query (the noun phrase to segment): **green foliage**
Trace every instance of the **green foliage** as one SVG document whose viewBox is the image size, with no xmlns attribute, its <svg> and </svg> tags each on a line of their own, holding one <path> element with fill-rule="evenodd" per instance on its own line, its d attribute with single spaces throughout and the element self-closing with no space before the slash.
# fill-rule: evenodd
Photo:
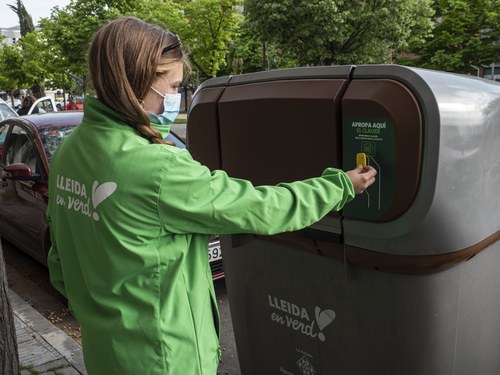
<svg viewBox="0 0 500 375">
<path fill-rule="evenodd" d="M 240 29 L 240 34 L 235 38 L 234 43 L 229 46 L 230 48 L 227 57 L 226 69 L 224 69 L 223 74 L 228 75 L 241 74 L 263 70 L 265 65 L 263 61 L 262 46 L 262 41 L 255 37 L 252 32 L 247 23 L 243 22 Z"/>
<path fill-rule="evenodd" d="M 171 1 L 155 0 L 143 0 L 135 2 L 136 6 L 132 13 L 137 17 L 149 23 L 158 25 L 164 29 L 177 34 L 186 27 L 186 20 L 183 14 L 182 7 L 178 4 Z"/>
<path fill-rule="evenodd" d="M 441 70 L 466 73 L 476 70 L 470 66 L 478 66 L 482 64 L 489 64 L 500 58 L 500 26 L 500 0 L 435 0 L 434 5 L 436 15 L 434 33 L 422 43 L 414 44 L 412 51 L 420 57 L 415 63 L 420 66 Z"/>
<path fill-rule="evenodd" d="M 404 62 L 437 69 L 469 73 L 471 65 L 489 64 L 500 57 L 500 44 L 494 42 L 500 40 L 500 0 L 366 0 L 362 1 L 330 0 L 244 0 L 245 15 L 238 10 L 241 0 L 72 0 L 67 7 L 53 7 L 50 17 L 41 20 L 41 31 L 31 32 L 32 21 L 21 0 L 14 5 L 9 6 L 19 16 L 23 37 L 18 44 L 0 49 L 0 87 L 6 90 L 37 85 L 47 85 L 68 90 L 75 88 L 76 82 L 66 73 L 71 73 L 86 80 L 88 76 L 87 57 L 88 46 L 94 34 L 103 24 L 120 15 L 133 15 L 180 35 L 184 47 L 188 51 L 198 78 L 204 79 L 223 74 L 238 74 L 269 69 L 306 65 L 382 63 L 393 62 L 402 50 L 418 56 L 418 60 Z"/>
<path fill-rule="evenodd" d="M 20 39 L 15 45 L 11 46 L 5 45 L 0 51 L 0 87 L 6 90 L 13 90 L 22 87 L 43 87 L 52 74 L 52 54 L 48 49 L 45 40 L 40 32 L 35 31 L 27 34 Z"/>
<path fill-rule="evenodd" d="M 239 34 L 234 41 L 230 48 L 227 58 L 227 67 L 221 72 L 226 75 L 233 75 L 272 69 L 287 68 L 297 66 L 298 63 L 293 59 L 284 56 L 281 50 L 274 45 L 262 41 L 253 31 L 250 24 L 244 20 L 241 24 Z"/>
<path fill-rule="evenodd" d="M 87 52 L 92 38 L 95 33 L 100 27 L 113 18 L 125 12 L 129 12 L 133 7 L 133 1 L 120 0 L 110 1 L 88 0 L 71 0 L 70 4 L 64 8 L 54 7 L 49 18 L 41 19 L 40 26 L 55 54 L 54 59 L 54 64 L 61 72 L 68 71 L 82 78 L 86 81 L 88 75 L 87 58 Z"/>
<path fill-rule="evenodd" d="M 367 63 L 380 63 L 391 62 L 395 53 L 409 43 L 421 39 L 429 33 L 431 26 L 432 9 L 430 6 L 431 0 L 368 0 L 355 2 L 346 0 L 245 0 L 245 11 L 256 35 L 268 42 L 274 43 L 283 50 L 285 54 L 296 58 L 299 64 L 304 65 L 354 64 Z"/>
<path fill-rule="evenodd" d="M 35 31 L 35 29 L 31 15 L 27 11 L 22 1 L 21 0 L 17 0 L 17 6 L 8 4 L 8 8 L 9 7 L 18 15 L 20 27 L 21 36 L 25 36 L 27 33 Z"/>
<path fill-rule="evenodd" d="M 22 62 L 20 66 L 16 67 L 22 73 L 24 80 L 28 87 L 35 86 L 45 86 L 45 82 L 52 74 L 51 65 L 52 55 L 47 47 L 46 41 L 45 40 L 40 32 L 35 31 L 27 34 L 19 40 L 17 44 L 21 47 Z"/>
<path fill-rule="evenodd" d="M 17 67 L 21 66 L 23 59 L 21 53 L 21 49 L 16 45 L 11 46 L 9 45 L 4 45 L 0 50 L 0 87 L 4 90 L 8 91 L 17 89 L 25 84 L 22 72 Z"/>
<path fill-rule="evenodd" d="M 183 11 L 186 18 L 186 22 L 180 33 L 184 40 L 185 44 L 189 47 L 191 60 L 204 78 L 215 77 L 220 70 L 226 65 L 226 56 L 229 50 L 230 45 L 238 34 L 238 27 L 243 15 L 237 11 L 236 6 L 240 4 L 240 0 L 197 0 L 184 3 Z"/>
<path fill-rule="evenodd" d="M 87 53 L 92 37 L 99 28 L 111 19 L 123 15 L 134 15 L 148 22 L 153 23 L 180 35 L 184 46 L 190 53 L 196 69 L 200 72 L 199 76 L 206 78 L 215 76 L 226 65 L 226 56 L 233 41 L 237 34 L 242 15 L 235 7 L 240 4 L 240 0 L 206 0 L 184 1 L 144 0 L 72 0 L 67 7 L 53 7 L 50 17 L 40 20 L 40 32 L 32 35 L 26 33 L 27 38 L 23 48 L 27 48 L 24 57 L 18 47 L 9 48 L 0 55 L 3 59 L 0 64 L 16 68 L 6 68 L 5 75 L 0 82 L 2 88 L 13 87 L 25 87 L 35 81 L 48 83 L 52 87 L 71 89 L 75 87 L 75 81 L 69 77 L 68 72 L 84 80 L 84 91 L 88 82 Z M 18 0 L 17 7 L 11 6 L 15 11 L 19 11 L 20 20 L 25 10 L 22 2 Z M 34 57 L 36 48 L 40 49 L 42 56 Z M 20 69 L 27 69 L 21 74 Z M 50 60 L 47 67 L 46 60 Z"/>
<path fill-rule="evenodd" d="M 190 2 L 177 2 L 158 0 L 144 0 L 140 1 L 124 0 L 105 1 L 91 0 L 72 0 L 70 4 L 64 8 L 54 7 L 50 17 L 41 21 L 41 28 L 55 54 L 54 65 L 60 72 L 67 71 L 85 79 L 88 75 L 88 69 L 86 60 L 88 47 L 94 34 L 103 24 L 120 15 L 134 15 L 148 22 L 153 23 L 180 35 L 184 45 L 191 53 L 191 57 L 202 74 L 207 76 L 215 76 L 220 69 L 224 66 L 229 44 L 236 34 L 239 18 L 234 6 L 238 4 L 238 0 L 198 0 Z"/>
</svg>

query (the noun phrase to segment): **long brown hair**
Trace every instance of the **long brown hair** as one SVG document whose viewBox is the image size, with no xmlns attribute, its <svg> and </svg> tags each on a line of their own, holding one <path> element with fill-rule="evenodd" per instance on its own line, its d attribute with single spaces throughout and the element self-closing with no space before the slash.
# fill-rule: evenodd
<svg viewBox="0 0 500 375">
<path fill-rule="evenodd" d="M 149 24 L 134 17 L 121 17 L 110 22 L 102 27 L 95 35 L 90 47 L 88 56 L 91 78 L 99 100 L 112 109 L 126 117 L 128 124 L 136 129 L 144 137 L 154 143 L 166 143 L 159 132 L 150 126 L 150 122 L 142 106 L 142 102 L 156 77 L 167 72 L 181 62 L 189 71 L 189 63 L 177 36 L 155 25 Z M 177 47 L 168 48 L 177 45 Z"/>
<path fill-rule="evenodd" d="M 35 103 L 36 99 L 35 97 L 31 95 L 27 95 L 23 100 L 22 102 L 22 106 L 23 108 L 27 108 L 29 109 Z"/>
</svg>

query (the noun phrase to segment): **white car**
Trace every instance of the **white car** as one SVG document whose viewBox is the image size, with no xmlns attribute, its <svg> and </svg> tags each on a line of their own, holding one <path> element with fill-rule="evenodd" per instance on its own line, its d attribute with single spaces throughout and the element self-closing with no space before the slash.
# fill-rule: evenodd
<svg viewBox="0 0 500 375">
<path fill-rule="evenodd" d="M 5 119 L 18 116 L 17 112 L 12 109 L 4 100 L 0 99 L 0 121 L 2 121 Z"/>
<path fill-rule="evenodd" d="M 13 104 L 12 106 L 12 101 L 10 100 L 7 101 L 15 111 L 16 111 L 21 108 L 22 104 L 21 100 L 19 99 L 13 99 Z"/>
<path fill-rule="evenodd" d="M 38 113 L 57 112 L 57 108 L 54 99 L 51 97 L 46 96 L 41 98 L 37 99 L 30 109 L 28 113 L 29 116 L 29 114 Z"/>
<path fill-rule="evenodd" d="M 57 112 L 57 108 L 54 99 L 50 97 L 46 96 L 38 99 L 34 102 L 29 111 L 27 115 L 31 114 L 53 112 Z M 18 116 L 17 112 L 13 109 L 4 100 L 0 99 L 0 109 L 1 113 L 0 116 L 0 121 L 13 116 Z"/>
</svg>

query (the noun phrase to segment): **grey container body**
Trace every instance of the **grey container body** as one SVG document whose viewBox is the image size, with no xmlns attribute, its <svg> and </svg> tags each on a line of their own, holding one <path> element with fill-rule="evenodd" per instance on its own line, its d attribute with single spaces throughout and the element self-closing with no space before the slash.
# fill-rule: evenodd
<svg viewBox="0 0 500 375">
<path fill-rule="evenodd" d="M 223 243 L 227 285 L 232 318 L 241 370 L 243 375 L 266 374 L 415 375 L 495 375 L 500 373 L 500 292 L 500 248 L 498 244 L 483 251 L 470 260 L 444 271 L 425 275 L 401 275 L 351 266 L 343 262 L 323 258 L 285 246 L 254 239 L 248 236 L 234 236 L 232 243 Z"/>
</svg>

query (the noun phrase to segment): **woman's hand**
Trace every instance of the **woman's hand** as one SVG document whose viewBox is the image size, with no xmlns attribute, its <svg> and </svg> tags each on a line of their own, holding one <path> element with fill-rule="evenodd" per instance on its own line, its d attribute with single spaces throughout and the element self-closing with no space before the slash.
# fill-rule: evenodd
<svg viewBox="0 0 500 375">
<path fill-rule="evenodd" d="M 346 172 L 352 183 L 356 194 L 360 194 L 364 192 L 367 188 L 375 182 L 375 176 L 377 172 L 373 167 L 369 166 L 364 167 L 361 165 L 359 165 L 354 169 Z"/>
</svg>

